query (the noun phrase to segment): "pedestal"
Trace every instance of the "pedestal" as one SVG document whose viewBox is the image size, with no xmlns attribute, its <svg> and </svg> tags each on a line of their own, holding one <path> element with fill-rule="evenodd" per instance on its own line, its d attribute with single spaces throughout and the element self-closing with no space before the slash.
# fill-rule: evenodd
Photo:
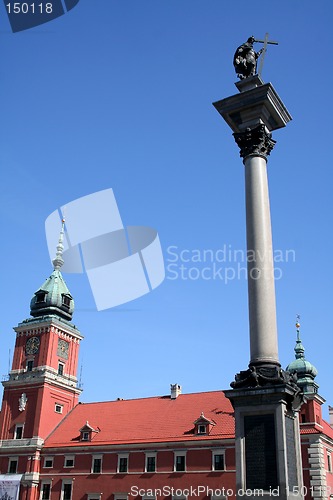
<svg viewBox="0 0 333 500">
<path fill-rule="evenodd" d="M 276 497 L 282 500 L 302 500 L 302 471 L 298 413 L 296 406 L 300 406 L 301 400 L 299 392 L 292 384 L 278 384 L 264 387 L 248 388 L 242 388 L 225 391 L 225 395 L 231 400 L 235 411 L 236 431 L 236 499 L 247 497 L 259 497 L 266 500 Z"/>
</svg>

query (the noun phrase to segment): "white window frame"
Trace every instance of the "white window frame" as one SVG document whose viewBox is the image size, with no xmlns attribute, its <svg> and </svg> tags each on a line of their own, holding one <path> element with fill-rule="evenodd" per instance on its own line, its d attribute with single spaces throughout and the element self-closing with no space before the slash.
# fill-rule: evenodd
<svg viewBox="0 0 333 500">
<path fill-rule="evenodd" d="M 214 449 L 216 450 L 212 450 L 212 471 L 221 472 L 226 470 L 226 464 L 225 453 L 225 449 Z M 223 455 L 223 462 L 224 468 L 222 469 L 215 469 L 215 456 L 217 456 L 218 455 Z"/>
<path fill-rule="evenodd" d="M 45 468 L 49 469 L 53 468 L 54 464 L 54 457 L 52 456 L 46 456 L 44 457 L 43 468 Z M 51 461 L 52 463 L 52 465 L 50 466 L 46 466 L 46 461 Z"/>
<path fill-rule="evenodd" d="M 186 472 L 186 451 L 174 451 L 174 472 Z M 177 463 L 176 463 L 178 455 L 179 456 L 183 456 L 184 458 L 184 470 L 179 471 L 178 469 L 177 471 Z"/>
<path fill-rule="evenodd" d="M 148 473 L 155 473 L 157 470 L 157 452 L 146 452 L 145 457 L 145 472 Z M 147 468 L 148 462 L 148 458 L 154 458 L 155 460 L 155 466 L 154 471 L 148 471 Z"/>
<path fill-rule="evenodd" d="M 62 414 L 63 412 L 63 405 L 59 403 L 55 403 L 55 410 L 54 408 L 55 413 Z M 59 408 L 59 411 L 56 409 Z"/>
<path fill-rule="evenodd" d="M 91 473 L 94 474 L 100 474 L 102 473 L 103 461 L 103 455 L 101 454 L 95 454 L 97 455 L 93 455 L 92 458 Z M 100 472 L 94 472 L 94 461 L 96 460 L 101 460 L 101 465 Z"/>
<path fill-rule="evenodd" d="M 39 499 L 42 500 L 43 500 L 43 486 L 45 485 L 49 485 L 50 487 L 50 494 L 49 499 L 51 499 L 51 496 L 52 484 L 51 480 L 43 480 L 41 484 L 40 494 Z"/>
<path fill-rule="evenodd" d="M 24 428 L 24 424 L 22 423 L 18 424 L 16 424 L 14 434 L 14 439 L 21 440 L 19 439 L 23 439 Z M 17 435 L 17 430 L 18 428 L 22 429 L 22 433 L 21 438 L 18 438 Z"/>
<path fill-rule="evenodd" d="M 88 493 L 87 496 L 87 500 L 97 500 L 95 499 L 101 500 L 102 496 L 101 495 L 103 494 L 99 493 Z"/>
<path fill-rule="evenodd" d="M 64 468 L 74 468 L 75 466 L 75 456 L 73 455 L 65 455 L 64 460 Z M 73 461 L 73 465 L 66 465 L 66 461 L 69 460 Z"/>
<path fill-rule="evenodd" d="M 62 376 L 64 376 L 65 363 L 58 361 L 58 368 L 57 375 Z M 62 373 L 59 373 L 59 367 L 62 366 Z"/>
<path fill-rule="evenodd" d="M 83 431 L 81 435 L 81 441 L 85 441 L 86 442 L 91 440 L 91 431 Z"/>
<path fill-rule="evenodd" d="M 117 472 L 117 473 L 124 474 L 128 473 L 129 467 L 129 453 L 122 453 L 118 454 Z M 124 472 L 120 471 L 120 459 L 123 459 L 121 458 L 126 458 L 127 460 L 127 470 Z"/>
<path fill-rule="evenodd" d="M 198 424 L 197 429 L 197 434 L 199 435 L 203 435 L 207 434 L 207 424 Z M 201 431 L 202 427 L 205 430 Z"/>
<path fill-rule="evenodd" d="M 64 486 L 68 484 L 72 485 L 71 486 L 71 499 L 73 499 L 73 480 L 63 479 L 62 482 L 61 491 L 60 500 L 64 500 Z"/>
<path fill-rule="evenodd" d="M 18 456 L 10 456 L 12 457 L 7 457 L 9 458 L 8 461 L 8 473 L 11 474 L 17 474 L 18 464 Z M 13 462 L 16 461 L 16 471 L 14 472 L 10 472 L 10 466 L 12 462 Z"/>
</svg>

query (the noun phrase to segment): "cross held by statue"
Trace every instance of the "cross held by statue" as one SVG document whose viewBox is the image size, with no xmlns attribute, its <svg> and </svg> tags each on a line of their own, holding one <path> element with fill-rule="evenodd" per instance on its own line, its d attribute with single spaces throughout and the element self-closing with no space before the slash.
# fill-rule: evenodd
<svg viewBox="0 0 333 500">
<path fill-rule="evenodd" d="M 262 55 L 260 60 L 260 64 L 258 72 L 258 75 L 261 76 L 262 71 L 263 67 L 264 59 L 267 49 L 267 45 L 269 44 L 274 45 L 278 45 L 278 42 L 268 40 L 269 36 L 268 32 L 267 34 L 266 32 L 264 40 L 254 39 L 254 42 L 259 43 L 263 43 L 264 45 L 263 49 L 262 50 Z"/>
</svg>

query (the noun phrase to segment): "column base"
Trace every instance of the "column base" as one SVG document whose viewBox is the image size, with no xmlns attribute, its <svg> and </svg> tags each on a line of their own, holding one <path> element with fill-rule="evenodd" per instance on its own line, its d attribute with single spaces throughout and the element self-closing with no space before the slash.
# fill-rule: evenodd
<svg viewBox="0 0 333 500">
<path fill-rule="evenodd" d="M 226 397 L 230 399 L 235 411 L 236 430 L 235 434 L 236 448 L 236 498 L 252 497 L 268 499 L 275 496 L 281 500 L 303 500 L 302 489 L 303 482 L 298 415 L 298 410 L 304 400 L 301 391 L 290 379 L 290 374 L 277 367 L 269 367 L 265 366 L 239 373 L 247 374 L 251 372 L 249 376 L 244 375 L 242 382 L 250 384 L 254 383 L 259 385 L 239 386 L 239 379 L 238 386 L 231 390 L 225 391 Z M 278 380 L 289 379 L 290 383 L 278 383 Z M 267 376 L 266 369 L 271 376 Z"/>
</svg>

